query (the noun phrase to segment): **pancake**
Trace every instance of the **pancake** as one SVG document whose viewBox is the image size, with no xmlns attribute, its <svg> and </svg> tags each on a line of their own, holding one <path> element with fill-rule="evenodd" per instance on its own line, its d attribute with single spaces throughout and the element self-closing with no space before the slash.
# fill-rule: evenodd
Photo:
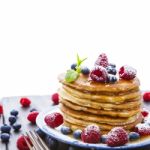
<svg viewBox="0 0 150 150">
<path fill-rule="evenodd" d="M 104 103 L 96 102 L 92 100 L 83 99 L 75 97 L 72 95 L 68 93 L 63 89 L 61 88 L 59 91 L 60 98 L 65 99 L 73 103 L 78 105 L 87 107 L 92 108 L 98 109 L 109 110 L 121 110 L 135 108 L 140 107 L 141 103 L 140 99 L 136 101 L 131 102 L 127 102 L 123 104 L 118 104 Z"/>
<path fill-rule="evenodd" d="M 86 92 L 88 93 L 81 92 L 75 89 L 71 88 L 67 86 L 63 86 L 63 90 L 66 90 L 64 91 L 78 98 L 88 99 L 100 102 L 106 102 L 115 103 L 117 104 L 122 103 L 127 101 L 131 101 L 138 98 L 140 99 L 141 97 L 141 92 L 139 91 L 134 91 L 124 95 L 120 95 L 116 96 L 117 95 L 112 96 L 108 95 L 109 96 L 105 95 L 95 94 L 90 93 Z"/>
<path fill-rule="evenodd" d="M 139 106 L 138 108 L 136 108 L 129 110 L 122 110 L 118 111 L 112 110 L 114 111 L 103 110 L 90 108 L 81 106 L 76 104 L 76 106 L 72 103 L 66 100 L 60 99 L 60 103 L 61 103 L 69 108 L 70 108 L 77 111 L 82 111 L 93 114 L 100 115 L 105 115 L 115 117 L 129 117 L 133 116 L 139 112 L 140 110 Z"/>
<path fill-rule="evenodd" d="M 101 123 L 115 125 L 124 125 L 135 122 L 135 121 L 139 115 L 139 113 L 133 116 L 128 118 L 110 117 L 102 115 L 94 115 L 90 113 L 88 113 L 81 111 L 76 111 L 69 108 L 63 105 L 62 104 L 60 108 L 63 113 L 64 114 L 72 117 L 75 118 L 87 121 L 93 121 L 99 123 L 99 122 Z"/>
<path fill-rule="evenodd" d="M 62 84 L 67 85 L 73 88 L 73 89 L 77 89 L 83 91 L 85 90 L 91 92 L 101 92 L 116 93 L 125 92 L 135 89 L 139 88 L 140 83 L 138 79 L 139 78 L 135 78 L 132 80 L 123 80 L 121 79 L 114 84 L 105 84 L 103 83 L 90 81 L 88 77 L 83 75 L 80 75 L 74 82 L 70 83 L 65 81 L 65 73 L 58 75 L 58 79 Z"/>
</svg>

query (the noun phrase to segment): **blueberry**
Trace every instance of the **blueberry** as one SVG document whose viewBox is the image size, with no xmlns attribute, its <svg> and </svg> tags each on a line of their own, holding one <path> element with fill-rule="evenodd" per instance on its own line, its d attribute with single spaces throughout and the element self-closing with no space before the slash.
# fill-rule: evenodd
<svg viewBox="0 0 150 150">
<path fill-rule="evenodd" d="M 17 132 L 21 129 L 22 125 L 21 127 L 21 124 L 14 124 L 13 127 L 14 131 Z"/>
<path fill-rule="evenodd" d="M 18 116 L 19 112 L 17 110 L 13 110 L 9 113 L 13 116 Z"/>
<path fill-rule="evenodd" d="M 10 124 L 13 125 L 16 121 L 16 117 L 14 116 L 10 116 L 8 120 L 9 120 Z"/>
<path fill-rule="evenodd" d="M 44 136 L 45 138 L 45 134 L 39 127 L 38 129 L 37 127 L 36 132 L 39 136 L 43 138 Z"/>
<path fill-rule="evenodd" d="M 107 137 L 107 135 L 102 135 L 101 137 L 101 141 L 102 143 L 106 143 Z"/>
<path fill-rule="evenodd" d="M 32 112 L 37 111 L 37 109 L 33 108 L 29 111 Z"/>
<path fill-rule="evenodd" d="M 81 137 L 82 130 L 78 129 L 79 130 L 75 130 L 73 133 L 73 137 L 77 139 L 80 139 Z"/>
<path fill-rule="evenodd" d="M 113 75 L 109 75 L 108 78 L 108 83 L 115 83 L 117 81 L 117 77 Z"/>
<path fill-rule="evenodd" d="M 70 128 L 66 126 L 62 126 L 61 128 L 61 132 L 66 135 L 71 133 L 72 132 Z"/>
<path fill-rule="evenodd" d="M 49 136 L 46 137 L 46 142 L 48 146 L 51 150 L 56 150 L 58 147 L 58 141 L 54 139 L 53 139 Z"/>
<path fill-rule="evenodd" d="M 140 138 L 140 135 L 138 133 L 134 132 L 130 132 L 129 135 L 129 140 L 134 141 L 132 140 L 136 140 Z"/>
<path fill-rule="evenodd" d="M 1 141 L 4 143 L 8 143 L 10 138 L 10 135 L 7 133 L 2 133 L 1 136 Z"/>
<path fill-rule="evenodd" d="M 109 66 L 113 67 L 111 68 L 116 68 L 116 64 L 112 63 L 109 63 Z"/>
<path fill-rule="evenodd" d="M 81 73 L 85 75 L 88 75 L 90 72 L 89 68 L 85 67 L 84 66 L 81 70 Z"/>
<path fill-rule="evenodd" d="M 1 126 L 1 133 L 10 133 L 11 129 L 11 127 L 10 126 L 5 124 L 6 125 Z"/>
<path fill-rule="evenodd" d="M 76 68 L 77 64 L 75 63 L 71 65 L 71 69 L 76 70 Z"/>
<path fill-rule="evenodd" d="M 117 72 L 115 68 L 108 66 L 106 69 L 109 74 L 116 75 Z"/>
</svg>

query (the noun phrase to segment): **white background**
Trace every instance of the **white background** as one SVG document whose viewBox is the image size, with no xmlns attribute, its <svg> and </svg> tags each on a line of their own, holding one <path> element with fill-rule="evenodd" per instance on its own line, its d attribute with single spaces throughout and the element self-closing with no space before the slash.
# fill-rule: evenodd
<svg viewBox="0 0 150 150">
<path fill-rule="evenodd" d="M 58 87 L 57 75 L 61 72 L 67 70 L 73 61 L 75 61 L 77 51 L 81 57 L 88 57 L 86 64 L 92 66 L 95 60 L 101 52 L 106 52 L 111 62 L 115 62 L 119 68 L 123 64 L 128 64 L 134 67 L 138 70 L 138 76 L 141 81 L 141 89 L 150 89 L 150 57 L 149 53 L 150 49 L 150 1 L 142 0 L 102 0 L 104 1 L 96 0 L 59 0 L 47 0 L 36 1 L 32 0 L 12 0 L 4 1 L 0 0 L 0 5 L 0 97 L 6 96 L 25 95 L 35 95 L 50 94 L 56 91 Z"/>
</svg>

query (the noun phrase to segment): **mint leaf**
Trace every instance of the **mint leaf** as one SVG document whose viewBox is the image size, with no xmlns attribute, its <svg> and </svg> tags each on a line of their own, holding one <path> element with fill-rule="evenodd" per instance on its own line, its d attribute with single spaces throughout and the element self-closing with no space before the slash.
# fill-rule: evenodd
<svg viewBox="0 0 150 150">
<path fill-rule="evenodd" d="M 68 70 L 65 77 L 66 82 L 71 82 L 75 81 L 78 77 L 79 76 L 78 72 L 75 72 L 77 71 L 70 69 L 72 70 Z"/>
</svg>

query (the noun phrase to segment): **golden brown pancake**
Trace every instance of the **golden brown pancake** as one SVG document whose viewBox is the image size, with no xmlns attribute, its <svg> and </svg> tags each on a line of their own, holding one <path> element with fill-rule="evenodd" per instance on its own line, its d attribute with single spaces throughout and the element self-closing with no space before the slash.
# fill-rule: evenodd
<svg viewBox="0 0 150 150">
<path fill-rule="evenodd" d="M 69 108 L 70 108 L 77 111 L 82 111 L 93 114 L 99 115 L 103 115 L 115 117 L 130 117 L 136 114 L 140 111 L 140 108 L 136 108 L 129 110 L 123 110 L 117 111 L 113 110 L 109 111 L 107 109 L 107 111 L 105 110 L 95 109 L 81 106 L 76 104 L 76 106 L 72 103 L 66 100 L 60 99 L 60 103 L 61 103 Z"/>
<path fill-rule="evenodd" d="M 136 78 L 132 80 L 121 80 L 121 79 L 117 82 L 114 84 L 105 84 L 103 83 L 90 81 L 88 77 L 83 75 L 80 75 L 78 78 L 78 79 L 71 83 L 65 81 L 65 73 L 58 75 L 58 79 L 62 84 L 67 85 L 73 88 L 73 89 L 77 89 L 83 91 L 97 92 L 102 92 L 102 91 L 106 92 L 115 93 L 126 92 L 131 90 L 136 89 L 138 88 L 140 84 L 138 78 Z"/>
</svg>

